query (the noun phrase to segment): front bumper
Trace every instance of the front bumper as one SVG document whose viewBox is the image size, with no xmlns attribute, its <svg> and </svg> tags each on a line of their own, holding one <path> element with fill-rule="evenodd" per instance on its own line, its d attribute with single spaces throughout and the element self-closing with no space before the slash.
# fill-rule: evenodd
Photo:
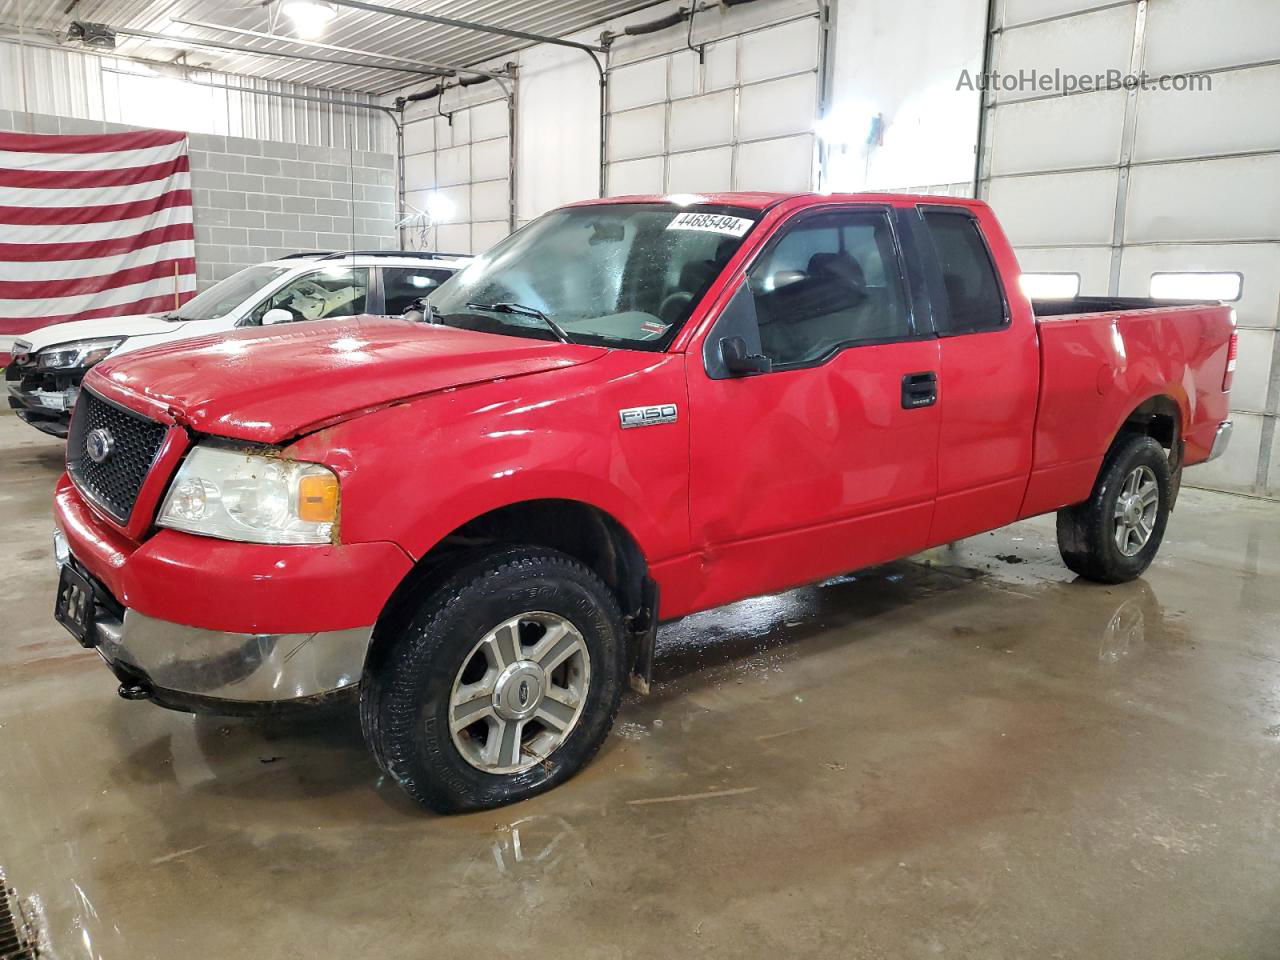
<svg viewBox="0 0 1280 960">
<path fill-rule="evenodd" d="M 95 586 L 94 629 L 87 643 L 99 651 L 125 687 L 168 707 L 231 713 L 312 700 L 354 687 L 362 672 L 374 624 L 392 592 L 412 568 L 412 560 L 396 545 L 384 542 L 314 546 L 275 546 L 239 543 L 162 530 L 135 544 L 96 515 L 64 474 L 55 496 L 56 550 L 63 562 L 73 563 Z"/>
<path fill-rule="evenodd" d="M 1227 419 L 1218 426 L 1209 455 L 1206 462 L 1216 459 L 1224 454 L 1229 444 L 1233 430 L 1233 421 Z"/>
<path fill-rule="evenodd" d="M 9 406 L 20 419 L 41 431 L 53 436 L 65 439 L 68 433 L 72 408 L 78 395 L 78 386 L 74 385 L 62 390 L 49 390 L 31 386 L 22 379 L 7 379 Z"/>
<path fill-rule="evenodd" d="M 5 377 L 9 407 L 24 421 L 45 433 L 66 439 L 72 410 L 87 368 L 60 370 L 41 370 L 37 368 L 33 357 L 24 351 L 21 355 L 16 356 L 5 369 Z"/>
<path fill-rule="evenodd" d="M 163 705 L 189 709 L 226 707 L 220 712 L 238 712 L 236 708 L 247 704 L 274 705 L 317 698 L 342 692 L 359 682 L 372 633 L 372 627 L 305 634 L 242 634 L 198 629 L 154 619 L 125 608 L 121 618 L 102 606 L 96 609 L 94 646 L 124 685 Z"/>
</svg>

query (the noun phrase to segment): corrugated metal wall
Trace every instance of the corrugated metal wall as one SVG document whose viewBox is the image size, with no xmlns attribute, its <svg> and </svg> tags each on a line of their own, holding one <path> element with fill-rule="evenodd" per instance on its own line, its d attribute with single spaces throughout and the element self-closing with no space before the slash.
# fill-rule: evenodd
<svg viewBox="0 0 1280 960">
<path fill-rule="evenodd" d="M 1239 360 L 1231 395 L 1234 435 L 1225 457 L 1187 472 L 1186 484 L 1273 497 L 1280 496 L 1280 117 L 1280 5 L 1274 0 L 1126 0 L 1056 0 L 1050 17 L 1039 0 L 999 0 L 992 43 L 993 70 L 1012 79 L 1034 70 L 1046 79 L 1055 73 L 1115 76 L 1114 82 L 1063 94 L 1029 85 L 989 89 L 982 192 L 1004 223 L 1025 271 L 1077 277 L 1081 295 L 1162 296 L 1152 285 L 1159 274 L 1193 280 L 1207 274 L 1240 275 L 1234 307 L 1239 321 Z M 1147 77 L 1148 85 L 1119 83 L 1126 74 Z M 1197 300 L 1218 294 L 1190 293 Z"/>
<path fill-rule="evenodd" d="M 369 95 L 204 72 L 191 72 L 189 82 L 174 68 L 173 73 L 128 60 L 30 44 L 22 48 L 14 41 L 0 39 L 0 109 L 204 133 L 378 152 L 395 151 L 394 128 L 388 117 L 378 112 L 272 96 L 266 91 L 374 103 Z"/>
<path fill-rule="evenodd" d="M 777 1 L 720 12 L 706 12 L 695 24 L 692 40 L 698 50 L 689 49 L 686 28 L 672 29 L 636 40 L 620 40 L 609 53 L 608 195 L 737 190 L 807 191 L 817 186 L 814 127 L 821 112 L 824 50 L 827 39 L 822 12 L 815 4 Z"/>
</svg>

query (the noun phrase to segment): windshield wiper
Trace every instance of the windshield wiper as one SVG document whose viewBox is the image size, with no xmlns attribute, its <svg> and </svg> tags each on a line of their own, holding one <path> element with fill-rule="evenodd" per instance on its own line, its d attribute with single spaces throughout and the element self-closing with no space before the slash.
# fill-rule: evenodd
<svg viewBox="0 0 1280 960">
<path fill-rule="evenodd" d="M 563 328 L 549 316 L 536 308 L 513 302 L 499 302 L 491 304 L 487 304 L 476 302 L 467 302 L 466 307 L 490 312 L 531 317 L 543 321 L 560 341 L 567 344 L 574 344 L 573 340 Z"/>
</svg>

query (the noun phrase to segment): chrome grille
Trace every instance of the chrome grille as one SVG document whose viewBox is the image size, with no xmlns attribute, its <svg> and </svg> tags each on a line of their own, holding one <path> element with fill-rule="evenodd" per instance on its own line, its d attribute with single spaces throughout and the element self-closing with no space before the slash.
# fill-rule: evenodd
<svg viewBox="0 0 1280 960">
<path fill-rule="evenodd" d="M 165 426 L 109 402 L 87 390 L 83 390 L 76 404 L 68 439 L 67 456 L 68 471 L 78 487 L 121 524 L 127 523 L 142 485 L 154 462 L 166 434 Z M 104 431 L 110 438 L 110 453 L 99 462 L 89 456 L 90 437 L 97 431 Z"/>
</svg>

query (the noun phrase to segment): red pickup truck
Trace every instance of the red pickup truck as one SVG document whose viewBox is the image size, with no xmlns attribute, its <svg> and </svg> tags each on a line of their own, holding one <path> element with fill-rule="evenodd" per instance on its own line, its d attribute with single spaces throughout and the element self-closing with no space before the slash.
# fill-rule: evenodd
<svg viewBox="0 0 1280 960">
<path fill-rule="evenodd" d="M 365 738 L 381 766 L 419 803 L 438 810 L 478 809 L 529 796 L 566 780 L 597 752 L 616 714 L 625 681 L 648 687 L 657 622 L 910 554 L 1054 510 L 1063 559 L 1082 578 L 1114 583 L 1137 577 L 1153 559 L 1174 504 L 1182 468 L 1218 456 L 1229 438 L 1228 396 L 1235 354 L 1234 318 L 1225 306 L 1103 299 L 1032 305 L 1020 290 L 1016 257 L 991 212 L 982 202 L 909 196 L 739 194 L 598 200 L 553 211 L 502 242 L 436 290 L 415 320 L 360 317 L 249 330 L 104 361 L 85 378 L 55 499 L 60 580 L 55 617 L 113 668 L 123 695 L 179 709 L 246 712 L 358 693 Z"/>
</svg>

